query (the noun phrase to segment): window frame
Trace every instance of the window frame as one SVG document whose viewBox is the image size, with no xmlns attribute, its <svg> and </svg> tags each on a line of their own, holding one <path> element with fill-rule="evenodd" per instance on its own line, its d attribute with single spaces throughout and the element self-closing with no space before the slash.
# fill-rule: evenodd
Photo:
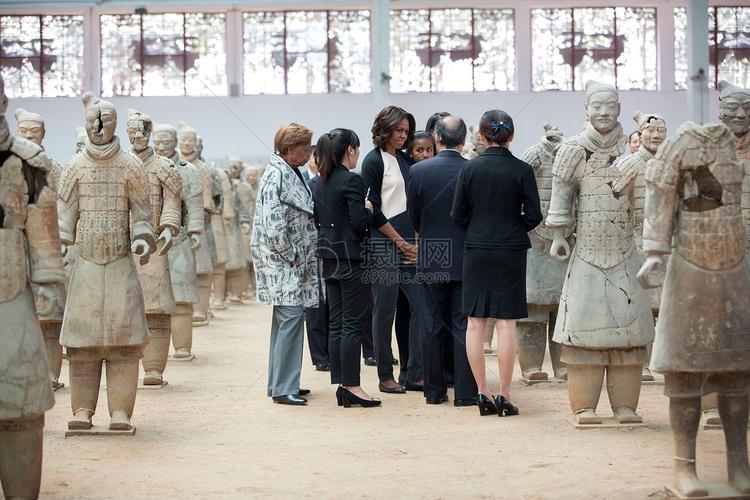
<svg viewBox="0 0 750 500">
<path fill-rule="evenodd" d="M 372 69 L 373 51 L 372 9 L 368 7 L 356 6 L 343 6 L 335 8 L 302 8 L 298 10 L 293 10 L 283 6 L 285 8 L 271 9 L 261 9 L 243 10 L 239 11 L 241 28 L 239 41 L 240 45 L 239 55 L 241 60 L 242 86 L 240 96 L 252 96 L 325 95 L 338 94 L 367 95 L 372 93 L 373 83 Z M 250 94 L 246 93 L 244 84 L 246 76 L 245 71 L 245 20 L 247 15 L 254 14 L 281 14 L 283 18 L 283 44 L 284 56 L 283 60 L 284 82 L 284 92 L 279 94 L 268 94 L 264 93 Z M 289 52 L 287 48 L 287 16 L 289 12 L 316 13 L 324 12 L 326 16 L 326 92 L 289 93 Z M 351 12 L 354 11 L 365 11 L 369 13 L 367 17 L 369 38 L 369 52 L 368 63 L 370 67 L 370 90 L 366 92 L 341 92 L 331 91 L 331 71 L 333 48 L 333 42 L 330 36 L 331 28 L 331 12 Z"/>
<path fill-rule="evenodd" d="M 64 11 L 60 12 L 52 11 L 48 13 L 40 13 L 37 11 L 25 13 L 21 10 L 17 10 L 7 14 L 0 12 L 0 17 L 11 18 L 36 17 L 39 21 L 39 56 L 3 56 L 0 51 L 0 69 L 4 60 L 12 60 L 35 59 L 39 59 L 39 95 L 24 97 L 29 98 L 75 97 L 78 95 L 46 96 L 44 90 L 44 56 L 45 52 L 44 47 L 44 17 L 71 17 L 76 16 L 81 18 L 82 27 L 81 36 L 81 42 L 84 51 L 82 56 L 83 74 L 81 80 L 81 93 L 85 90 L 86 84 L 86 65 L 87 59 L 86 48 L 87 44 L 86 29 L 86 17 L 84 13 L 77 11 L 68 12 Z M 0 25 L 0 39 L 2 36 L 2 28 Z"/>
</svg>

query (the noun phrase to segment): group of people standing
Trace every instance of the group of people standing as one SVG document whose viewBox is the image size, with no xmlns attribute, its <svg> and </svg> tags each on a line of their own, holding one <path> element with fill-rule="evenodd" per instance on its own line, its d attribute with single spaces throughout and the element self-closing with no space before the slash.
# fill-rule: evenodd
<svg viewBox="0 0 750 500">
<path fill-rule="evenodd" d="M 501 110 L 487 111 L 481 118 L 478 132 L 486 151 L 471 161 L 462 156 L 468 130 L 462 118 L 438 112 L 428 120 L 426 131 L 417 131 L 414 116 L 399 107 L 388 106 L 376 116 L 372 129 L 373 149 L 364 156 L 360 174 L 355 173 L 360 154 L 360 138 L 350 129 L 337 128 L 320 136 L 312 147 L 313 131 L 294 122 L 279 128 L 274 141 L 275 151 L 259 184 L 251 243 L 257 278 L 257 300 L 273 306 L 269 362 L 268 396 L 279 404 L 304 405 L 310 390 L 300 388 L 305 316 L 328 327 L 328 360 L 313 360 L 319 370 L 330 370 L 339 406 L 380 406 L 360 384 L 361 356 L 367 361 L 374 355 L 381 393 L 403 394 L 409 390 L 422 391 L 428 405 L 448 402 L 447 388 L 454 385 L 454 406 L 479 405 L 480 415 L 518 415 L 519 409 L 510 402 L 510 387 L 516 351 L 515 320 L 526 317 L 526 251 L 531 246 L 527 234 L 543 220 L 533 169 L 507 149 L 515 136 L 512 118 Z M 489 389 L 485 373 L 483 339 L 487 318 L 496 318 L 500 385 L 495 397 Z M 391 346 L 395 320 L 401 369 L 398 381 L 394 376 L 394 358 Z M 299 169 L 309 162 L 314 164 L 318 174 L 307 179 Z"/>
</svg>

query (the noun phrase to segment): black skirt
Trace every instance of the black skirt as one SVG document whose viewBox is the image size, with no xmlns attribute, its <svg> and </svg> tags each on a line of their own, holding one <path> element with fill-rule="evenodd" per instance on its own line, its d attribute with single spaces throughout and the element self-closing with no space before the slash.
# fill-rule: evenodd
<svg viewBox="0 0 750 500">
<path fill-rule="evenodd" d="M 527 249 L 497 249 L 465 248 L 463 260 L 463 313 L 471 317 L 505 319 L 519 319 L 528 317 L 528 307 L 526 299 L 526 273 Z"/>
</svg>

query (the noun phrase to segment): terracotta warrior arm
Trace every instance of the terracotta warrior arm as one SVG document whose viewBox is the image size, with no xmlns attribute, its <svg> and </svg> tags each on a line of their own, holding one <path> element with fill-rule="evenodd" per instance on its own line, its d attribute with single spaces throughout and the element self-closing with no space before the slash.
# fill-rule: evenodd
<svg viewBox="0 0 750 500">
<path fill-rule="evenodd" d="M 676 189 L 679 173 L 671 162 L 664 160 L 662 156 L 658 154 L 657 158 L 649 160 L 645 175 L 646 186 L 645 215 L 643 227 L 643 248 L 646 254 L 651 255 L 669 254 L 671 250 L 675 216 L 677 211 L 677 194 Z"/>
<path fill-rule="evenodd" d="M 551 200 L 546 221 L 546 225 L 551 228 L 564 228 L 573 225 L 573 212 L 580 174 L 586 162 L 585 150 L 576 144 L 566 143 L 561 146 L 556 156 L 553 168 L 553 174 Z"/>
<path fill-rule="evenodd" d="M 203 211 L 203 196 L 202 191 L 196 195 L 186 200 L 185 202 L 187 213 L 186 229 L 188 234 L 201 234 L 205 231 Z"/>
<path fill-rule="evenodd" d="M 76 228 L 79 217 L 78 177 L 79 171 L 75 163 L 73 163 L 64 170 L 61 178 L 59 194 L 57 202 L 57 209 L 59 233 L 61 242 L 66 245 L 74 245 L 76 237 Z"/>
<path fill-rule="evenodd" d="M 40 284 L 63 283 L 65 278 L 62 257 L 59 225 L 56 205 L 57 197 L 56 192 L 44 185 L 36 202 L 29 205 L 25 227 L 28 242 L 30 279 L 33 283 Z"/>
<path fill-rule="evenodd" d="M 162 210 L 157 231 L 160 233 L 166 228 L 170 228 L 173 236 L 179 234 L 181 223 L 181 203 L 182 182 L 177 170 L 173 167 L 165 165 L 158 176 L 162 187 L 163 201 Z"/>
<path fill-rule="evenodd" d="M 132 224 L 132 241 L 142 240 L 149 245 L 152 254 L 156 248 L 156 240 L 153 228 L 150 222 L 151 205 L 148 196 L 149 189 L 147 183 L 146 178 L 140 174 L 136 165 L 132 167 L 128 166 L 130 170 L 127 181 L 127 194 Z"/>
</svg>

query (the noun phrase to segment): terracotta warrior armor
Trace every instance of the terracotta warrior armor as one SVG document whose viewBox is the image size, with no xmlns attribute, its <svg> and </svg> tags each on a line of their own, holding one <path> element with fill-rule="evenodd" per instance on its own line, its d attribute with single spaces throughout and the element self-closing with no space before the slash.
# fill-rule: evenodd
<svg viewBox="0 0 750 500">
<path fill-rule="evenodd" d="M 200 295 L 200 300 L 194 307 L 193 318 L 194 326 L 204 326 L 208 324 L 208 313 L 212 278 L 217 261 L 217 251 L 212 222 L 212 216 L 215 212 L 220 200 L 214 198 L 216 195 L 213 180 L 209 169 L 200 158 L 200 152 L 197 147 L 197 132 L 185 122 L 179 122 L 178 127 L 178 142 L 180 159 L 192 164 L 197 169 L 203 188 L 204 229 L 203 240 L 195 255 Z"/>
<path fill-rule="evenodd" d="M 211 175 L 215 203 L 214 212 L 212 216 L 212 227 L 216 249 L 216 262 L 213 275 L 213 288 L 214 294 L 212 308 L 218 310 L 225 310 L 227 307 L 225 302 L 227 291 L 226 265 L 229 260 L 229 241 L 225 226 L 233 211 L 231 184 L 225 172 L 212 163 L 207 166 Z"/>
<path fill-rule="evenodd" d="M 567 379 L 567 370 L 560 360 L 561 346 L 551 340 L 554 329 L 557 306 L 565 278 L 566 264 L 550 256 L 549 252 L 552 242 L 552 231 L 541 223 L 538 227 L 529 233 L 532 247 L 528 254 L 526 285 L 527 301 L 529 305 L 529 317 L 517 322 L 517 334 L 518 356 L 524 380 L 531 382 L 547 380 L 549 376 L 542 369 L 548 337 L 550 353 L 555 378 Z M 524 152 L 521 159 L 529 164 L 534 170 L 539 191 L 542 213 L 546 217 L 550 202 L 552 187 L 552 169 L 556 153 L 563 140 L 563 136 L 559 129 L 549 124 L 545 124 L 544 129 L 545 133 L 540 142 Z M 573 246 L 572 226 L 565 232 L 570 245 Z"/>
<path fill-rule="evenodd" d="M 552 196 L 546 222 L 548 227 L 553 228 L 554 239 L 550 254 L 554 257 L 563 259 L 571 257 L 562 291 L 553 340 L 563 345 L 561 360 L 567 364 L 569 397 L 576 423 L 581 425 L 602 423 L 596 411 L 606 371 L 609 399 L 617 422 L 621 424 L 640 423 L 642 419 L 635 413 L 640 392 L 642 366 L 646 359 L 648 345 L 654 340 L 654 325 L 647 295 L 635 278 L 641 262 L 636 250 L 628 198 L 615 193 L 612 186 L 619 176 L 619 170 L 610 166 L 624 153 L 627 139 L 618 121 L 620 109 L 616 88 L 595 82 L 588 82 L 586 86 L 588 124 L 582 133 L 565 141 L 557 153 L 553 168 Z M 577 240 L 572 255 L 565 237 L 566 231 L 575 221 Z"/>
<path fill-rule="evenodd" d="M 182 188 L 181 195 L 182 230 L 175 240 L 168 253 L 172 287 L 176 303 L 176 312 L 171 316 L 172 340 L 175 351 L 174 359 L 191 359 L 193 305 L 199 302 L 200 298 L 196 268 L 195 252 L 199 249 L 204 228 L 203 195 L 203 186 L 195 166 L 181 159 L 176 151 L 177 143 L 177 135 L 175 127 L 160 124 L 156 126 L 154 133 L 154 147 L 157 154 L 171 160 L 181 179 Z"/>
<path fill-rule="evenodd" d="M 54 391 L 64 386 L 59 380 L 63 357 L 63 349 L 59 341 L 65 302 L 65 284 L 57 284 L 57 296 L 61 299 L 54 311 L 49 315 L 39 317 L 41 327 L 44 338 L 48 364 L 50 369 L 50 376 Z M 16 135 L 43 147 L 42 142 L 45 136 L 45 126 L 43 118 L 39 115 L 19 107 L 14 113 L 18 126 Z M 61 167 L 55 160 L 49 159 L 48 189 L 57 192 L 61 171 Z"/>
<path fill-rule="evenodd" d="M 249 236 L 243 237 L 242 205 L 239 198 L 239 192 L 243 189 L 242 185 L 249 187 L 241 178 L 244 166 L 239 158 L 229 157 L 227 161 L 227 170 L 224 174 L 230 184 L 230 190 L 225 199 L 224 210 L 226 214 L 225 223 L 225 231 L 227 236 L 228 250 L 227 273 L 227 281 L 228 297 L 232 303 L 242 303 L 242 295 L 246 292 L 248 284 L 247 258 L 243 248 L 242 240 L 247 238 L 249 250 Z M 247 214 L 245 214 L 244 224 L 247 224 Z"/>
<path fill-rule="evenodd" d="M 0 321 L 4 325 L 0 332 L 0 437 L 0 481 L 5 498 L 37 498 L 39 494 L 42 464 L 44 413 L 54 405 L 54 400 L 44 342 L 37 314 L 45 318 L 53 315 L 64 300 L 59 294 L 64 278 L 56 211 L 56 195 L 48 186 L 47 178 L 51 165 L 41 147 L 21 137 L 12 137 L 4 115 L 8 102 L 4 92 L 4 82 L 0 77 Z M 37 295 L 36 308 L 32 284 Z"/>
<path fill-rule="evenodd" d="M 138 365 L 148 338 L 143 294 L 132 253 L 137 255 L 141 264 L 145 264 L 157 245 L 150 219 L 149 187 L 140 159 L 122 150 L 115 132 L 117 123 L 116 110 L 112 104 L 86 92 L 83 97 L 86 113 L 86 129 L 88 137 L 84 150 L 73 157 L 64 171 L 59 193 L 58 211 L 61 240 L 66 245 L 76 244 L 79 251 L 72 271 L 60 342 L 68 349 L 73 418 L 68 424 L 70 430 L 90 430 L 97 404 L 103 360 L 106 360 L 108 402 L 110 417 L 109 430 L 132 431 L 130 422 L 135 402 L 138 379 Z"/>
<path fill-rule="evenodd" d="M 245 171 L 244 181 L 237 182 L 238 203 L 240 208 L 240 220 L 242 233 L 241 240 L 243 254 L 247 263 L 247 285 L 244 290 L 248 294 L 255 295 L 255 276 L 249 238 L 251 234 L 257 196 L 257 182 L 259 173 L 257 167 L 247 167 Z"/>
<path fill-rule="evenodd" d="M 736 156 L 735 146 L 736 138 L 728 127 L 720 123 L 704 125 L 686 123 L 678 129 L 676 136 L 666 141 L 648 164 L 645 178 L 647 185 L 644 231 L 644 249 L 648 257 L 638 276 L 644 286 L 652 286 L 651 279 L 663 265 L 661 256 L 671 254 L 666 274 L 651 368 L 665 375 L 665 393 L 670 399 L 670 417 L 675 443 L 676 488 L 685 496 L 707 496 L 710 491 L 698 479 L 696 473 L 696 435 L 700 420 L 701 396 L 718 392 L 718 408 L 724 427 L 730 485 L 743 497 L 750 494 L 750 470 L 748 466 L 747 433 L 750 381 L 750 268 L 747 262 L 741 202 L 744 168 Z"/>
<path fill-rule="evenodd" d="M 138 267 L 139 278 L 144 294 L 146 316 L 150 337 L 143 354 L 144 385 L 162 385 L 169 352 L 171 325 L 171 315 L 176 312 L 176 305 L 171 282 L 169 264 L 167 253 L 181 229 L 181 216 L 180 195 L 182 188 L 181 178 L 171 161 L 156 154 L 149 143 L 153 128 L 153 123 L 149 116 L 129 108 L 127 128 L 129 139 L 133 147 L 133 153 L 137 155 L 143 165 L 142 169 L 148 182 L 151 211 L 150 223 L 160 235 L 157 243 L 162 243 L 161 248 L 152 256 L 147 264 Z"/>
<path fill-rule="evenodd" d="M 667 134 L 665 120 L 661 115 L 637 111 L 632 118 L 639 127 L 641 138 L 639 149 L 617 164 L 622 176 L 612 185 L 615 191 L 622 192 L 630 199 L 632 219 L 636 244 L 636 250 L 642 262 L 646 259 L 642 249 L 642 240 L 646 190 L 645 175 L 647 162 L 653 158 L 658 148 L 665 141 Z M 649 295 L 651 308 L 655 318 L 658 314 L 661 290 L 658 286 L 646 291 Z M 642 380 L 647 381 L 655 380 L 649 369 L 650 350 L 649 346 L 649 356 L 643 368 Z"/>
</svg>

